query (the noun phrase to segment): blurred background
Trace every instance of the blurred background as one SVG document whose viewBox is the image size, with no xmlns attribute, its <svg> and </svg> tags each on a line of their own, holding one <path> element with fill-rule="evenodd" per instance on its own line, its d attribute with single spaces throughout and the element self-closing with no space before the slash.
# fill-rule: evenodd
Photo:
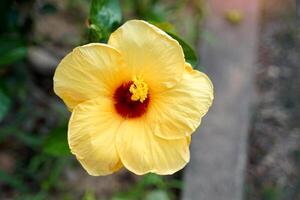
<svg viewBox="0 0 300 200">
<path fill-rule="evenodd" d="M 93 177 L 88 175 L 70 153 L 67 142 L 67 125 L 70 114 L 61 101 L 53 92 L 53 73 L 60 60 L 76 46 L 88 43 L 88 19 L 91 1 L 85 0 L 1 0 L 0 5 L 0 148 L 0 200 L 35 200 L 53 199 L 72 200 L 179 200 L 185 185 L 184 170 L 170 176 L 159 176 L 152 174 L 137 176 L 125 170 L 106 177 Z M 251 116 L 249 121 L 248 154 L 245 176 L 244 197 L 248 200 L 300 200 L 300 47 L 300 30 L 295 11 L 296 0 L 283 0 L 269 1 L 265 0 L 259 2 L 258 46 L 256 52 L 257 58 L 254 77 L 256 96 L 255 104 L 251 108 Z M 147 20 L 166 30 L 178 34 L 193 48 L 198 51 L 203 41 L 214 43 L 218 42 L 218 38 L 205 29 L 205 21 L 208 14 L 207 1 L 203 0 L 120 0 L 124 20 L 136 18 Z M 234 28 L 243 22 L 243 13 L 234 13 L 224 14 L 224 20 Z"/>
</svg>

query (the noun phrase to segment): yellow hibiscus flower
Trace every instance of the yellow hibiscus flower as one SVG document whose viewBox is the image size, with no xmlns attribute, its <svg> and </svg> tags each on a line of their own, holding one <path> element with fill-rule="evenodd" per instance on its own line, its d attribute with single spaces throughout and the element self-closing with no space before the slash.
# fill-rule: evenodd
<svg viewBox="0 0 300 200">
<path fill-rule="evenodd" d="M 203 73 L 195 70 L 185 61 L 183 51 L 178 42 L 156 27 L 144 21 L 132 20 L 127 22 L 110 35 L 108 44 L 93 43 L 76 48 L 63 59 L 57 68 L 54 77 L 54 91 L 65 103 L 72 113 L 69 123 L 68 134 L 68 140 L 71 151 L 90 175 L 108 175 L 124 167 L 138 175 L 150 172 L 158 174 L 171 174 L 181 169 L 188 163 L 190 158 L 189 145 L 191 135 L 200 124 L 202 118 L 207 112 L 212 103 L 213 97 L 213 85 L 207 76 Z"/>
</svg>

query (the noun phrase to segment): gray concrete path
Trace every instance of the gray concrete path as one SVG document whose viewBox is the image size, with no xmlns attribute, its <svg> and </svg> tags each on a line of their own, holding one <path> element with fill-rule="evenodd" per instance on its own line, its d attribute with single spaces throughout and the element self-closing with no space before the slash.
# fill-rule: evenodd
<svg viewBox="0 0 300 200">
<path fill-rule="evenodd" d="M 298 20 L 298 24 L 300 24 L 300 0 L 296 0 L 296 11 Z"/>
<path fill-rule="evenodd" d="M 248 127 L 251 115 L 251 108 L 254 97 L 254 91 L 253 86 L 257 47 L 258 11 L 258 0 L 228 0 L 224 1 L 220 0 L 209 0 L 209 15 L 207 18 L 205 29 L 211 36 L 209 40 L 204 40 L 200 48 L 201 58 L 201 65 L 206 73 L 211 77 L 215 88 L 215 101 L 210 111 L 203 121 L 201 126 L 193 137 L 191 148 L 191 159 L 190 163 L 186 169 L 184 178 L 185 182 L 185 187 L 182 195 L 183 200 L 241 200 L 243 195 L 244 170 L 246 159 L 246 151 Z M 233 25 L 224 19 L 225 12 L 231 9 L 236 9 L 242 12 L 243 19 L 239 25 Z"/>
</svg>

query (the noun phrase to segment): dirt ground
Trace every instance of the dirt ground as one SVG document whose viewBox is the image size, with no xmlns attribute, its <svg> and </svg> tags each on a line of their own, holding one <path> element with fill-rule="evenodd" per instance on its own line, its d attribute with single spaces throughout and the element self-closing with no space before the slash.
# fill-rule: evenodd
<svg viewBox="0 0 300 200">
<path fill-rule="evenodd" d="M 258 53 L 259 53 L 256 78 L 257 100 L 256 106 L 253 108 L 252 127 L 250 127 L 249 142 L 249 155 L 246 182 L 246 199 L 251 200 L 295 200 L 300 199 L 300 126 L 299 120 L 300 114 L 300 63 L 300 28 L 296 18 L 294 1 L 288 1 L 276 0 L 275 2 L 265 1 L 263 5 Z"/>
</svg>

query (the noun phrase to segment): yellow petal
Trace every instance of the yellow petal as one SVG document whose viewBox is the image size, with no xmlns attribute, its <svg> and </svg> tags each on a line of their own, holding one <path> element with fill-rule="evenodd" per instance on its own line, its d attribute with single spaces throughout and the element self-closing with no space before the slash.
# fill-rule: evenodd
<svg viewBox="0 0 300 200">
<path fill-rule="evenodd" d="M 184 56 L 182 48 L 177 41 L 173 39 L 160 29 L 144 21 L 138 20 L 132 20 L 127 22 L 119 28 L 113 33 L 111 35 L 109 39 L 108 44 L 119 50 L 123 56 L 128 67 L 127 71 L 128 77 L 141 76 L 153 91 L 160 91 L 173 86 L 180 80 L 184 71 Z"/>
<path fill-rule="evenodd" d="M 116 135 L 121 123 L 120 117 L 116 115 L 111 99 L 103 97 L 98 97 L 98 98 L 90 100 L 80 104 L 74 108 L 69 124 L 68 137 L 69 145 L 72 152 L 75 155 L 82 165 L 90 175 L 107 175 L 112 173 L 122 167 L 115 144 Z"/>
<path fill-rule="evenodd" d="M 192 134 L 199 125 L 200 125 L 201 119 L 207 112 L 213 101 L 213 86 L 209 78 L 203 73 L 192 69 L 190 65 L 186 63 L 186 70 L 181 81 L 177 85 L 170 89 L 160 93 L 154 94 L 149 108 L 149 112 L 147 116 L 147 120 L 156 134 L 158 136 L 167 139 L 177 139 L 185 137 Z"/>
<path fill-rule="evenodd" d="M 186 138 L 187 140 L 187 144 L 190 145 L 191 141 L 191 136 L 187 136 Z"/>
<path fill-rule="evenodd" d="M 188 139 L 186 138 L 175 140 L 167 140 L 157 137 L 147 123 L 146 123 L 141 119 L 136 120 L 127 120 L 123 122 L 117 135 L 117 142 L 116 142 L 118 151 L 123 164 L 126 168 L 136 174 L 141 175 L 150 172 L 163 175 L 172 174 L 181 169 L 189 162 L 190 156 L 189 154 Z"/>
<path fill-rule="evenodd" d="M 120 82 L 122 76 L 118 72 L 122 65 L 121 55 L 118 51 L 108 45 L 92 43 L 87 45 L 76 48 L 63 59 L 57 68 L 54 77 L 54 91 L 66 104 L 69 108 L 71 110 L 78 104 L 82 102 L 96 97 L 100 95 L 110 95 L 113 90 Z M 117 73 L 118 77 L 115 77 Z"/>
</svg>

